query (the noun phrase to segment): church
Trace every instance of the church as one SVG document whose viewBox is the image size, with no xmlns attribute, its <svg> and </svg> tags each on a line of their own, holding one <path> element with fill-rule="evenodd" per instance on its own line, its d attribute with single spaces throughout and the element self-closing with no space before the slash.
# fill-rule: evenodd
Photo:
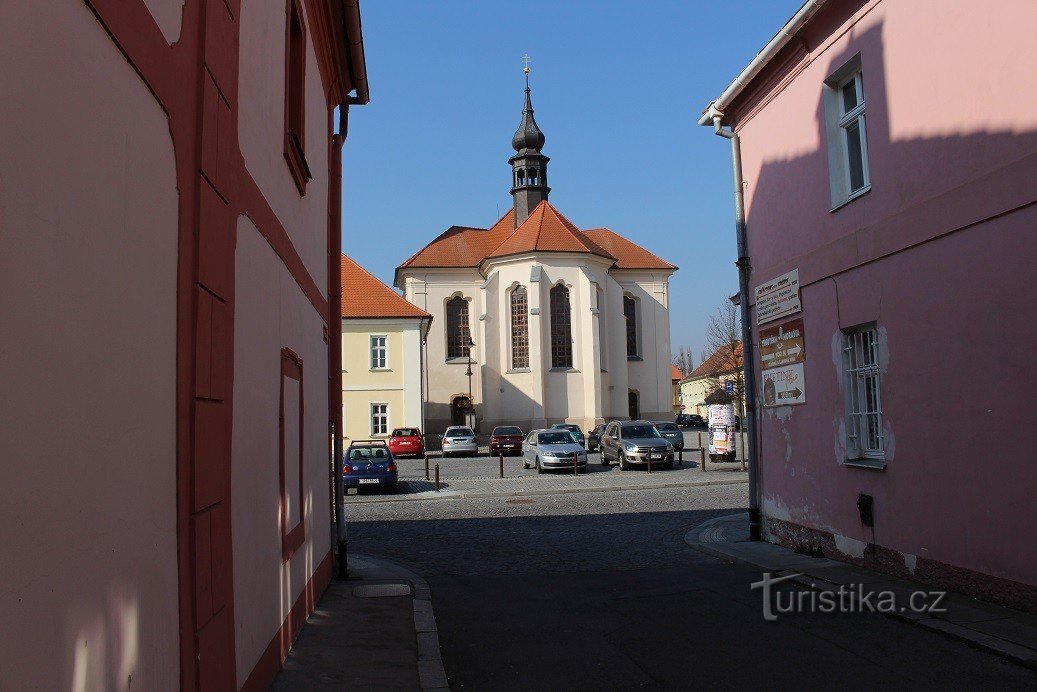
<svg viewBox="0 0 1037 692">
<path fill-rule="evenodd" d="M 584 431 L 611 419 L 672 419 L 668 280 L 677 267 L 607 228 L 580 229 L 549 202 L 548 157 L 542 153 L 546 138 L 534 119 L 527 73 L 522 119 L 511 143 L 515 153 L 510 159 L 513 208 L 487 228 L 452 226 L 396 268 L 395 283 L 408 301 L 433 316 L 424 352 L 425 431 L 438 434 L 451 424 L 471 424 L 485 434 L 497 425 L 518 425 L 525 431 L 559 422 L 577 423 Z"/>
</svg>

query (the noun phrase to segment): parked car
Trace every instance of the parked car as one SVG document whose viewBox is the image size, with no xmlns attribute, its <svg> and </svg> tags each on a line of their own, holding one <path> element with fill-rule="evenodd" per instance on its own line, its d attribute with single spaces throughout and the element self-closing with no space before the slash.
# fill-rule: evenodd
<svg viewBox="0 0 1037 692">
<path fill-rule="evenodd" d="M 475 432 L 471 428 L 464 426 L 452 426 L 447 428 L 443 435 L 442 444 L 442 455 L 446 457 L 457 454 L 468 455 L 478 454 L 478 444 Z"/>
<path fill-rule="evenodd" d="M 598 449 L 600 444 L 600 438 L 607 424 L 600 424 L 590 431 L 587 436 L 587 451 L 592 452 Z"/>
<path fill-rule="evenodd" d="M 398 484 L 398 470 L 391 451 L 384 440 L 353 440 L 346 451 L 342 466 L 343 487 L 359 488 L 363 487 L 384 488 L 393 493 L 397 492 Z"/>
<path fill-rule="evenodd" d="M 663 468 L 672 468 L 674 457 L 673 446 L 660 433 L 653 424 L 647 421 L 614 421 L 607 426 L 600 442 L 602 465 L 609 466 L 613 461 L 617 462 L 622 470 L 627 470 L 632 465 L 646 465 L 650 460 Z"/>
<path fill-rule="evenodd" d="M 707 424 L 705 418 L 698 414 L 689 414 L 679 413 L 675 419 L 675 424 L 681 427 L 705 427 Z"/>
<path fill-rule="evenodd" d="M 684 434 L 675 423 L 663 421 L 664 422 L 656 422 L 655 426 L 658 431 L 673 447 L 674 451 L 682 451 L 684 448 Z"/>
<path fill-rule="evenodd" d="M 572 470 L 574 462 L 580 467 L 585 467 L 587 463 L 587 452 L 582 445 L 575 441 L 572 433 L 566 429 L 560 429 L 556 427 L 550 429 L 541 429 L 532 431 L 525 439 L 522 446 L 523 462 L 524 468 L 536 468 L 539 474 L 549 469 L 567 468 Z"/>
<path fill-rule="evenodd" d="M 490 440 L 489 449 L 491 454 L 512 454 L 521 455 L 524 436 L 521 429 L 515 426 L 498 426 L 492 429 Z"/>
<path fill-rule="evenodd" d="M 423 439 L 420 430 L 416 428 L 397 428 L 392 431 L 388 441 L 388 447 L 393 456 L 398 458 L 403 455 L 423 456 L 424 452 L 424 448 Z"/>
<path fill-rule="evenodd" d="M 585 446 L 586 442 L 586 438 L 583 432 L 577 424 L 557 423 L 552 425 L 552 429 L 557 429 L 566 430 L 572 433 L 576 441 L 577 439 L 581 446 Z"/>
</svg>

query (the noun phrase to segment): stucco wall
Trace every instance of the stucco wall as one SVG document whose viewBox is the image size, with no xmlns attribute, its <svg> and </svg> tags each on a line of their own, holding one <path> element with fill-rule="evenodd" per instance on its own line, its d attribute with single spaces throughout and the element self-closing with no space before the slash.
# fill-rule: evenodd
<svg viewBox="0 0 1037 692">
<path fill-rule="evenodd" d="M 311 26 L 307 36 L 305 126 L 305 154 L 313 178 L 307 183 L 305 196 L 300 196 L 284 157 L 285 79 L 285 2 L 242 2 L 240 13 L 240 62 L 238 122 L 241 151 L 247 168 L 283 225 L 307 270 L 319 287 L 327 286 L 327 225 L 328 191 L 329 111 L 315 55 Z M 305 14 L 308 2 L 300 3 Z"/>
<path fill-rule="evenodd" d="M 763 109 L 740 121 L 747 191 L 749 243 L 755 286 L 791 268 L 799 268 L 806 339 L 806 405 L 763 410 L 762 507 L 769 518 L 833 534 L 844 553 L 860 558 L 869 542 L 901 553 L 905 572 L 927 560 L 1032 585 L 1037 584 L 1037 557 L 1026 532 L 1012 528 L 1037 523 L 1037 512 L 1027 496 L 1034 477 L 1028 454 L 1037 437 L 1026 416 L 1032 387 L 1025 373 L 1027 345 L 1037 342 L 1032 303 L 1023 281 L 1037 252 L 1034 177 L 1037 173 L 1037 116 L 1031 66 L 1037 59 L 1037 48 L 1029 35 L 1037 19 L 1037 5 L 1010 1 L 993 14 L 981 5 L 889 1 L 867 4 L 850 32 L 829 19 L 827 31 L 806 35 L 812 53 L 803 58 L 792 81 L 763 102 Z M 827 141 L 823 131 L 822 80 L 859 51 L 864 76 L 871 192 L 830 213 Z M 875 321 L 881 339 L 883 428 L 886 436 L 886 470 L 845 466 L 845 407 L 840 347 L 843 329 Z M 859 492 L 875 497 L 875 528 L 862 527 L 855 503 Z"/>
<path fill-rule="evenodd" d="M 313 571 L 330 549 L 329 508 L 327 346 L 322 339 L 323 322 L 262 235 L 245 216 L 238 223 L 235 281 L 235 363 L 232 483 L 235 632 L 237 680 L 243 682 L 285 618 Z M 303 361 L 305 542 L 286 565 L 282 565 L 279 517 L 279 413 L 282 348 L 289 348 L 300 356 Z"/>
<path fill-rule="evenodd" d="M 0 322 L 4 335 L 0 362 L 3 480 L 0 484 L 0 543 L 5 551 L 0 575 L 0 616 L 6 635 L 0 651 L 0 686 L 16 689 L 172 689 L 179 684 L 175 479 L 176 276 L 178 217 L 174 156 L 167 117 L 84 2 L 0 3 L 0 42 L 5 62 L 0 74 L 0 127 L 6 135 L 0 162 Z"/>
</svg>

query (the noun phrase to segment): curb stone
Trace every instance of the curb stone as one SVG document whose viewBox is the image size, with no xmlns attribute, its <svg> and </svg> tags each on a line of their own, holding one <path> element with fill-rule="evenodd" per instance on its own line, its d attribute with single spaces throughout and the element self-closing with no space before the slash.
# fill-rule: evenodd
<svg viewBox="0 0 1037 692">
<path fill-rule="evenodd" d="M 794 577 L 789 581 L 816 591 L 836 591 L 839 585 L 810 574 L 809 565 L 818 568 L 849 564 L 826 558 L 809 558 L 784 547 L 764 542 L 752 542 L 748 541 L 747 514 L 740 513 L 716 517 L 684 533 L 684 540 L 692 548 L 727 561 L 739 562 L 782 575 L 800 572 L 799 576 Z M 931 617 L 922 613 L 895 610 L 879 613 L 926 629 L 1016 663 L 1033 670 L 1037 670 L 1037 650 L 990 634 L 972 629 L 964 624 L 951 621 L 952 616 L 947 618 Z M 789 565 L 762 564 L 750 555 L 760 549 L 772 554 L 786 553 Z M 895 590 L 894 585 L 884 585 L 880 580 L 877 585 Z M 812 565 L 801 560 L 813 560 Z M 728 532 L 737 534 L 728 538 Z"/>
</svg>

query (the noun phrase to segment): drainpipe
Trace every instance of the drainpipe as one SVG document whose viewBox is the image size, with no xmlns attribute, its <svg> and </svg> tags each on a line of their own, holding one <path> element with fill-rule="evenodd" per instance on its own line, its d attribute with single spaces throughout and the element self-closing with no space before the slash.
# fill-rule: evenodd
<svg viewBox="0 0 1037 692">
<path fill-rule="evenodd" d="M 759 476 L 759 467 L 755 441 L 758 436 L 758 425 L 755 402 L 756 388 L 749 305 L 749 281 L 751 265 L 747 252 L 746 229 L 742 170 L 739 135 L 732 130 L 725 130 L 722 125 L 722 114 L 714 114 L 713 121 L 715 134 L 730 140 L 732 153 L 735 200 L 737 259 L 739 286 L 740 317 L 743 348 L 743 367 L 745 386 L 745 404 L 748 421 L 746 450 L 749 486 L 749 508 L 750 540 L 761 539 Z"/>
<path fill-rule="evenodd" d="M 344 508 L 344 484 L 342 476 L 343 450 L 342 389 L 341 372 L 341 307 L 342 295 L 340 263 L 332 262 L 333 268 L 330 321 L 334 323 L 334 329 L 329 328 L 334 396 L 330 403 L 337 408 L 332 417 L 336 423 L 333 444 L 333 475 L 336 552 L 336 579 L 343 580 L 348 577 L 347 562 L 348 547 Z M 348 104 L 340 104 L 338 131 L 332 136 L 331 167 L 331 179 L 332 233 L 333 259 L 341 256 L 341 244 L 342 150 L 348 128 Z"/>
</svg>

